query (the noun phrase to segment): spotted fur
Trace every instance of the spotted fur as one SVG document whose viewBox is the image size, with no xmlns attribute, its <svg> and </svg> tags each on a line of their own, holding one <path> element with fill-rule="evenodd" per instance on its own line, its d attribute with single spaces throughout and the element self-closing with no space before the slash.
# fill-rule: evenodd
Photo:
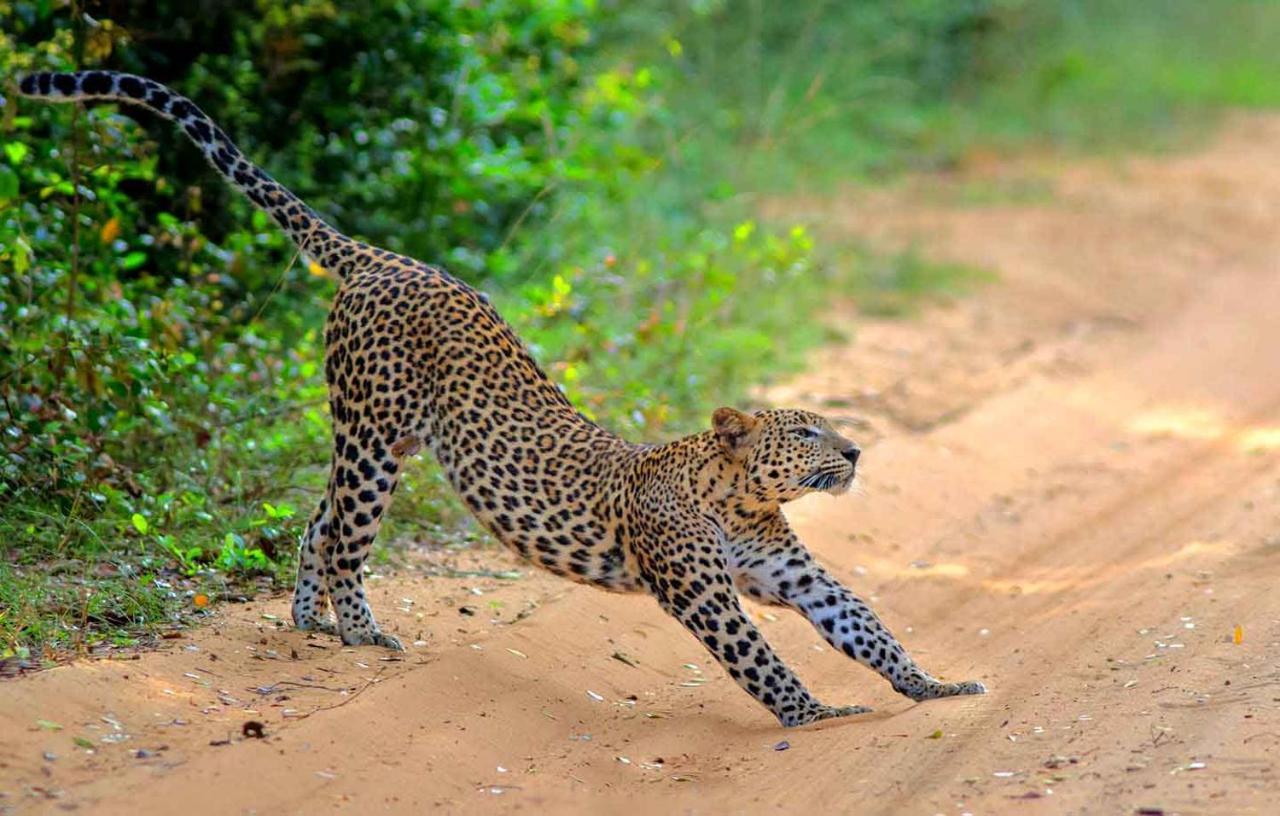
<svg viewBox="0 0 1280 816">
<path fill-rule="evenodd" d="M 325 345 L 334 448 L 328 487 L 303 537 L 292 613 L 297 627 L 339 634 L 344 643 L 402 648 L 397 639 L 379 630 L 362 588 L 362 569 L 398 481 L 404 459 L 424 445 L 432 452 L 472 513 L 505 545 L 542 568 L 570 579 L 614 591 L 646 591 L 698 638 L 738 684 L 788 726 L 866 711 L 861 706 L 831 707 L 818 702 L 774 652 L 740 605 L 738 591 L 763 602 L 790 607 L 806 616 L 832 646 L 885 677 L 897 691 L 915 700 L 985 691 L 980 683 L 942 683 L 920 669 L 870 609 L 813 559 L 780 513 L 782 504 L 814 491 L 844 492 L 852 482 L 859 450 L 818 415 L 787 409 L 748 414 L 724 407 L 715 412 L 710 430 L 663 445 L 639 445 L 622 440 L 582 417 L 546 375 L 485 297 L 440 269 L 345 237 L 246 158 L 194 104 L 158 83 L 132 75 L 94 72 L 27 75 L 19 85 L 25 95 L 59 100 L 112 99 L 143 105 L 176 122 L 222 174 L 275 220 L 307 254 L 343 279 L 325 328 Z"/>
</svg>

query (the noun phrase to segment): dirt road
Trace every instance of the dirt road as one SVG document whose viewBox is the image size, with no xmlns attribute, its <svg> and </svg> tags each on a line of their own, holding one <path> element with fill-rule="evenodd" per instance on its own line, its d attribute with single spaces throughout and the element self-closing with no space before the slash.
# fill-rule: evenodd
<svg viewBox="0 0 1280 816">
<path fill-rule="evenodd" d="M 995 166 L 839 202 L 785 202 L 884 244 L 918 241 L 931 253 L 995 269 L 1000 281 L 911 322 L 858 321 L 854 340 L 816 356 L 813 372 L 766 395 L 771 402 L 809 404 L 846 419 L 866 444 L 862 495 L 801 501 L 789 514 L 820 559 L 867 597 L 926 667 L 949 679 L 981 678 L 991 694 L 914 705 L 829 648 L 795 615 L 752 607 L 769 639 L 824 701 L 873 705 L 875 714 L 783 732 L 649 599 L 612 596 L 532 573 L 501 552 L 423 554 L 420 568 L 370 580 L 383 625 L 414 644 L 402 659 L 289 631 L 286 598 L 218 609 L 210 625 L 137 660 L 84 662 L 0 685 L 0 811 L 121 813 L 474 812 L 1217 813 L 1280 813 L 1280 178 L 1280 118 L 1238 121 L 1210 147 L 1191 155 L 1101 164 Z M 1033 202 L 1000 199 L 1030 178 L 1053 193 Z M 264 723 L 264 740 L 241 735 L 247 720 Z"/>
</svg>

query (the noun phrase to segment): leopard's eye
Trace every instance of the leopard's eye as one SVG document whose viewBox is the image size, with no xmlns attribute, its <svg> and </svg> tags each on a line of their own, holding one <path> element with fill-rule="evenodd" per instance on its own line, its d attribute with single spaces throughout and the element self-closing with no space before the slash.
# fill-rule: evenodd
<svg viewBox="0 0 1280 816">
<path fill-rule="evenodd" d="M 801 427 L 792 429 L 791 433 L 803 439 L 813 439 L 819 436 L 819 432 L 816 428 L 810 427 Z"/>
</svg>

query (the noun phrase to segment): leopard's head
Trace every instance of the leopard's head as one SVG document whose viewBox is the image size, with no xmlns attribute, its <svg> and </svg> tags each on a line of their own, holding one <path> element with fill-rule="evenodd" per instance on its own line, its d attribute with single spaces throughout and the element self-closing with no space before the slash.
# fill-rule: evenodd
<svg viewBox="0 0 1280 816">
<path fill-rule="evenodd" d="M 856 463 L 860 453 L 858 446 L 835 431 L 828 420 L 811 412 L 788 409 L 765 410 L 749 414 L 730 408 L 719 408 L 713 414 L 713 429 L 722 453 L 744 467 L 749 493 L 764 501 L 787 502 L 816 490 L 837 494 L 846 492 L 853 483 Z"/>
</svg>

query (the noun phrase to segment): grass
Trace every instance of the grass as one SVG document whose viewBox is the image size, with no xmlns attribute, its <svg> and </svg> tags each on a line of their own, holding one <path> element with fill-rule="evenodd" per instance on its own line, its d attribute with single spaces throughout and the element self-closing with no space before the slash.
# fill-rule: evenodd
<svg viewBox="0 0 1280 816">
<path fill-rule="evenodd" d="M 717 189 L 725 198 L 771 195 L 796 190 L 833 192 L 851 181 L 878 182 L 908 171 L 954 167 L 973 153 L 1047 147 L 1058 151 L 1091 153 L 1184 147 L 1209 131 L 1224 111 L 1280 106 L 1280 4 L 1266 0 L 1161 0 L 1149 3 L 1102 0 L 1013 0 L 987 3 L 904 4 L 891 29 L 877 4 L 812 3 L 803 14 L 771 15 L 766 4 L 748 3 L 723 16 L 686 16 L 680 36 L 685 58 L 678 108 L 697 113 L 668 140 L 680 146 L 679 166 L 699 195 Z"/>
<path fill-rule="evenodd" d="M 50 650 L 36 657 L 49 658 L 62 648 L 86 653 L 100 646 L 129 645 L 146 636 L 156 634 L 169 622 L 177 622 L 182 604 L 178 593 L 154 573 L 142 571 L 131 558 L 123 557 L 110 562 L 89 563 L 80 560 L 24 565 L 0 564 L 0 629 L 10 636 L 7 655 L 29 658 L 31 645 Z"/>
<path fill-rule="evenodd" d="M 1005 66 L 1006 79 L 978 97 L 947 107 L 954 112 L 967 108 L 954 134 L 964 142 L 975 137 L 1010 144 L 1041 141 L 1075 149 L 1159 149 L 1186 144 L 1187 138 L 1203 134 L 1225 109 L 1270 108 L 1280 104 L 1280 5 L 1266 0 L 1221 0 L 1211 3 L 1177 0 L 1132 4 L 1119 0 L 1082 0 L 1058 4 L 1031 4 L 1021 26 L 1027 34 L 1002 41 L 995 58 Z"/>
<path fill-rule="evenodd" d="M 49 661 L 69 653 L 83 654 L 149 639 L 199 613 L 209 601 L 243 598 L 286 582 L 297 530 L 291 507 L 267 505 L 243 525 L 244 534 L 227 532 L 220 542 L 199 543 L 209 539 L 207 522 L 197 522 L 194 517 L 169 521 L 162 532 L 141 514 L 133 514 L 128 531 L 118 529 L 109 515 L 84 520 L 74 512 L 61 516 L 33 502 L 13 502 L 0 519 L 0 537 L 25 542 L 0 564 L 0 659 L 11 657 Z"/>
<path fill-rule="evenodd" d="M 995 281 L 995 274 L 989 270 L 961 263 L 932 260 L 924 256 L 915 248 L 892 254 L 876 253 L 863 248 L 857 251 L 862 261 L 855 267 L 860 271 L 848 292 L 863 314 L 881 317 L 910 317 L 924 304 L 940 297 L 957 297 L 968 293 L 978 286 Z"/>
</svg>

